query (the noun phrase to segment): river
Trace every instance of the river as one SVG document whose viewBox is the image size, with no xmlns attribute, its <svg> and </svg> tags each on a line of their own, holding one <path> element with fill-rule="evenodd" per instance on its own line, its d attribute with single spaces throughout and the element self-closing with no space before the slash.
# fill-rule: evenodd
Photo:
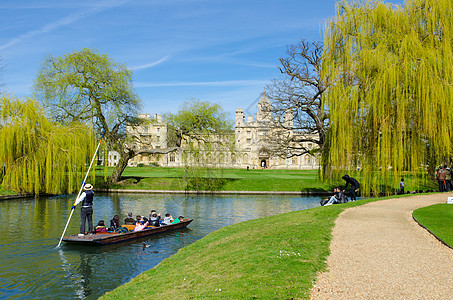
<svg viewBox="0 0 453 300">
<path fill-rule="evenodd" d="M 244 195 L 188 196 L 182 195 L 127 194 L 95 194 L 93 222 L 95 226 L 99 220 L 105 220 L 107 225 L 114 215 L 118 213 L 122 225 L 128 212 L 148 216 L 152 208 L 163 214 L 170 212 L 174 218 L 180 215 L 194 219 L 188 228 L 125 243 L 99 247 L 62 244 L 59 248 L 56 247 L 70 213 L 70 208 L 75 199 L 75 195 L 7 200 L 0 200 L 0 229 L 1 233 L 0 250 L 0 299 L 96 299 L 105 293 L 129 281 L 139 274 L 153 267 L 185 246 L 222 227 L 246 220 L 319 206 L 320 197 Z M 80 225 L 80 208 L 77 206 L 67 230 L 67 234 L 76 234 Z"/>
</svg>

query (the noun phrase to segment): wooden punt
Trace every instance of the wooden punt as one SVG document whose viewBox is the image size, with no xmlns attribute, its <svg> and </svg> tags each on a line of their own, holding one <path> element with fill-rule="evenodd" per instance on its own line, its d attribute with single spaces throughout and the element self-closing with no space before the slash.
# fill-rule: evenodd
<svg viewBox="0 0 453 300">
<path fill-rule="evenodd" d="M 170 231 L 187 227 L 194 219 L 185 219 L 180 222 L 175 224 L 165 225 L 158 227 L 148 227 L 141 231 L 122 233 L 99 233 L 91 235 L 87 235 L 80 237 L 77 234 L 63 237 L 62 241 L 69 243 L 77 244 L 94 245 L 104 245 L 118 243 L 127 241 L 152 235 Z M 124 227 L 128 227 L 128 225 L 123 225 Z"/>
</svg>

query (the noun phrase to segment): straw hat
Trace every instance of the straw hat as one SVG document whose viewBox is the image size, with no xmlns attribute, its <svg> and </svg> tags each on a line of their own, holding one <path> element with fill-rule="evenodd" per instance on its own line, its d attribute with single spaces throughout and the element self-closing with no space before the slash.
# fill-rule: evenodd
<svg viewBox="0 0 453 300">
<path fill-rule="evenodd" d="M 87 184 L 84 186 L 84 190 L 92 190 L 93 186 L 91 184 Z"/>
</svg>

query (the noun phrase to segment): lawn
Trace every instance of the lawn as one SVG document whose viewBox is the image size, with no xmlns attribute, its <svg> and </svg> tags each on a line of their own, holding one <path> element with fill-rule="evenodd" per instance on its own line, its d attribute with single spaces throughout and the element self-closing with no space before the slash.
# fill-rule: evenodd
<svg viewBox="0 0 453 300">
<path fill-rule="evenodd" d="M 345 208 L 364 204 L 378 199 L 369 199 L 326 207 L 320 207 L 252 220 L 225 227 L 212 233 L 192 244 L 182 249 L 174 255 L 164 260 L 156 267 L 143 273 L 124 285 L 104 295 L 101 299 L 132 299 L 153 298 L 210 299 L 309 299 L 309 293 L 317 273 L 325 270 L 331 237 L 331 232 L 336 218 Z"/>
<path fill-rule="evenodd" d="M 323 182 L 319 179 L 317 170 L 291 170 L 253 169 L 249 170 L 243 169 L 220 169 L 201 176 L 205 178 L 210 178 L 214 182 L 215 190 L 226 191 L 332 191 L 333 187 L 340 185 L 344 185 L 344 181 L 340 177 L 336 180 Z M 124 171 L 123 176 L 124 180 L 121 183 L 108 187 L 112 189 L 166 190 L 185 190 L 184 169 L 180 168 L 146 167 L 129 167 Z M 418 189 L 426 190 L 435 188 L 435 183 L 405 175 L 406 191 L 412 191 Z M 103 175 L 103 170 L 100 169 L 96 171 L 99 178 Z M 108 173 L 111 174 L 113 168 L 109 168 Z M 395 191 L 399 188 L 395 185 Z M 359 181 L 361 177 L 356 177 Z"/>
<path fill-rule="evenodd" d="M 440 239 L 451 247 L 453 247 L 453 204 L 442 203 L 417 209 L 413 212 L 413 216 L 417 221 L 431 232 Z"/>
</svg>

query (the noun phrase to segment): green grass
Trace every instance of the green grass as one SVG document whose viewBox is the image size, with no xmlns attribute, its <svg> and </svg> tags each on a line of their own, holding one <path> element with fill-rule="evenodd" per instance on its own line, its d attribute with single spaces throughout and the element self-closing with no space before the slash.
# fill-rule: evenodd
<svg viewBox="0 0 453 300">
<path fill-rule="evenodd" d="M 309 292 L 318 272 L 326 270 L 326 259 L 328 255 L 334 221 L 345 208 L 364 204 L 378 199 L 360 201 L 326 207 L 320 207 L 252 220 L 225 227 L 212 233 L 192 244 L 182 249 L 174 255 L 162 261 L 158 266 L 141 274 L 131 281 L 104 295 L 101 299 L 133 299 L 150 298 L 213 299 L 309 299 Z"/>
<path fill-rule="evenodd" d="M 256 169 L 248 171 L 244 169 L 223 169 L 212 172 L 208 176 L 204 174 L 205 178 L 210 177 L 217 178 L 215 185 L 215 190 L 226 191 L 332 191 L 333 187 L 340 185 L 344 185 L 344 181 L 340 178 L 334 181 L 321 182 L 318 177 L 318 170 L 282 170 Z M 184 174 L 184 168 L 179 168 L 146 167 L 127 167 L 123 174 L 124 179 L 121 183 L 110 186 L 109 188 L 116 189 L 168 190 L 185 190 L 185 184 L 183 180 Z M 412 191 L 416 189 L 432 189 L 436 186 L 434 182 L 423 182 L 419 179 L 408 175 L 404 178 L 407 184 L 406 191 Z M 101 178 L 104 170 L 98 169 L 96 175 Z M 110 175 L 113 169 L 109 168 L 108 172 Z M 395 191 L 399 188 L 395 185 Z M 361 177 L 356 177 L 359 181 Z"/>
<path fill-rule="evenodd" d="M 0 186 L 0 196 L 12 195 L 17 194 L 16 192 L 8 189 L 6 189 Z"/>
<path fill-rule="evenodd" d="M 442 204 L 437 204 L 417 209 L 413 212 L 413 216 L 419 223 L 425 227 L 440 239 L 451 247 L 453 247 L 453 205 L 444 203 Z"/>
</svg>

